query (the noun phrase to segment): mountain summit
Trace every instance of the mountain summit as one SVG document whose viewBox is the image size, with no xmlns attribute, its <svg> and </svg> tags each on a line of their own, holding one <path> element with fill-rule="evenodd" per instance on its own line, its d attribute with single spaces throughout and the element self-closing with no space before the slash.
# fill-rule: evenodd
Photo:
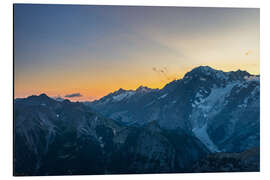
<svg viewBox="0 0 270 180">
<path fill-rule="evenodd" d="M 161 89 L 153 91 L 143 87 L 138 88 L 137 90 L 147 89 L 144 94 L 135 96 L 135 91 L 131 91 L 124 98 L 117 101 L 105 101 L 99 100 L 89 105 L 94 109 L 105 116 L 119 122 L 129 125 L 135 124 L 140 126 L 155 121 L 163 128 L 172 130 L 177 129 L 185 129 L 186 132 L 192 134 L 202 141 L 212 152 L 229 151 L 242 151 L 253 146 L 258 146 L 259 142 L 259 109 L 260 85 L 259 76 L 252 75 L 245 71 L 238 70 L 236 71 L 224 72 L 220 70 L 216 70 L 208 66 L 199 66 L 186 73 L 184 77 L 169 83 Z M 234 143 L 240 143 L 235 147 Z M 243 136 L 243 133 L 248 136 Z"/>
</svg>

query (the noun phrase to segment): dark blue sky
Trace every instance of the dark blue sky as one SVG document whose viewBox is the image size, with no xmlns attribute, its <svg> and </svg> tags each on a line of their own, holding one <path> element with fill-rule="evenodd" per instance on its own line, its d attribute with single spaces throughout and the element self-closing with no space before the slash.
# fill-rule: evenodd
<svg viewBox="0 0 270 180">
<path fill-rule="evenodd" d="M 115 89 L 121 88 L 133 89 L 140 85 L 145 85 L 157 88 L 162 87 L 168 80 L 158 77 L 156 73 L 152 71 L 153 67 L 160 68 L 166 67 L 169 71 L 168 77 L 180 77 L 187 71 L 195 66 L 202 65 L 208 65 L 225 70 L 244 69 L 257 74 L 259 73 L 259 9 L 219 8 L 192 8 L 170 7 L 140 7 L 106 6 L 53 5 L 39 5 L 17 4 L 14 6 L 15 78 L 15 95 L 19 97 L 44 92 L 53 95 L 63 95 L 69 93 L 80 92 L 87 95 L 81 98 L 99 97 Z M 248 50 L 249 56 L 244 55 Z"/>
</svg>

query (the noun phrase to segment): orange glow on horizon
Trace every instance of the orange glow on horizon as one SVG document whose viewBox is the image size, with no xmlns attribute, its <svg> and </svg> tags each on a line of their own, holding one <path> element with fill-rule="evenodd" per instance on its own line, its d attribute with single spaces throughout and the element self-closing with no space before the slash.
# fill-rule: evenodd
<svg viewBox="0 0 270 180">
<path fill-rule="evenodd" d="M 108 81 L 104 83 L 100 82 L 96 83 L 87 83 L 87 80 L 83 81 L 75 81 L 71 84 L 65 81 L 58 83 L 52 80 L 50 82 L 46 89 L 46 83 L 35 84 L 35 87 L 42 87 L 35 90 L 35 88 L 29 88 L 27 84 L 21 84 L 19 83 L 15 84 L 15 98 L 24 98 L 33 95 L 38 95 L 44 93 L 51 97 L 60 97 L 74 101 L 91 101 L 99 99 L 121 88 L 127 90 L 136 90 L 140 86 L 146 86 L 153 89 L 157 88 L 160 89 L 164 87 L 168 83 L 176 79 L 181 79 L 185 73 L 193 69 L 194 67 L 188 69 L 184 72 L 180 73 L 175 73 L 169 72 L 166 76 L 158 73 L 152 72 L 150 77 L 145 76 L 140 77 L 140 79 L 133 79 L 133 82 L 127 78 L 122 78 L 118 77 L 118 80 L 115 77 L 114 81 Z M 255 74 L 259 74 L 258 67 L 259 65 L 256 66 L 247 64 L 237 67 L 233 65 L 222 65 L 224 66 L 212 65 L 211 67 L 218 70 L 229 71 L 235 71 L 239 69 L 244 70 L 249 69 L 248 73 Z M 80 93 L 83 95 L 80 97 L 68 98 L 64 96 L 72 93 Z M 118 84 L 114 82 L 118 81 Z M 243 68 L 246 67 L 246 69 Z"/>
<path fill-rule="evenodd" d="M 91 101 L 102 97 L 121 88 L 134 90 L 141 86 L 146 86 L 150 88 L 161 88 L 173 80 L 182 78 L 185 73 L 199 66 L 206 65 L 219 70 L 228 71 L 245 70 L 252 74 L 260 74 L 260 10 L 256 8 L 203 8 L 135 7 L 107 7 L 106 13 L 97 6 L 85 6 L 83 11 L 80 6 L 70 8 L 60 8 L 66 16 L 56 11 L 55 16 L 46 16 L 42 13 L 48 12 L 32 6 L 28 10 L 25 6 L 21 10 L 15 10 L 14 23 L 14 79 L 15 97 L 24 97 L 45 93 L 51 97 L 60 96 L 64 99 L 67 94 L 80 93 L 81 97 L 68 98 L 72 101 Z M 50 7 L 45 7 L 50 13 Z M 102 17 L 99 22 L 96 17 Z"/>
</svg>

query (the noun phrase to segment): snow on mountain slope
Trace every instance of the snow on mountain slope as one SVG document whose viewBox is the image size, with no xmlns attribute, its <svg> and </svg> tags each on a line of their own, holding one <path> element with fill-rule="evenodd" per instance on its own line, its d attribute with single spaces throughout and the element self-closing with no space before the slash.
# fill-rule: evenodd
<svg viewBox="0 0 270 180">
<path fill-rule="evenodd" d="M 209 137 L 207 131 L 207 127 L 208 119 L 213 117 L 221 111 L 226 104 L 226 100 L 225 99 L 230 93 L 232 88 L 240 83 L 238 82 L 228 83 L 225 87 L 218 87 L 214 86 L 211 90 L 210 94 L 206 97 L 205 98 L 203 94 L 201 94 L 202 90 L 201 90 L 196 94 L 194 102 L 192 104 L 193 109 L 190 115 L 190 120 L 192 128 L 192 130 L 196 137 L 200 139 L 212 152 L 219 152 L 218 148 L 217 148 Z"/>
<path fill-rule="evenodd" d="M 245 141 L 240 149 L 242 150 L 253 145 L 257 145 L 259 134 L 257 128 L 253 130 L 251 126 L 247 125 L 244 120 L 246 118 L 244 115 L 247 111 L 253 119 L 254 126 L 258 127 L 259 121 L 259 95 L 260 83 L 259 76 L 249 74 L 248 72 L 239 70 L 228 72 L 224 72 L 220 70 L 216 70 L 208 66 L 200 66 L 186 73 L 184 77 L 167 84 L 164 88 L 146 93 L 140 96 L 130 96 L 128 100 L 123 99 L 115 103 L 110 103 L 102 104 L 102 99 L 91 104 L 92 107 L 106 116 L 123 123 L 128 124 L 142 125 L 152 121 L 157 121 L 162 128 L 169 129 L 184 129 L 188 132 L 194 135 L 199 139 L 212 151 L 226 151 L 232 148 L 233 144 L 226 146 L 223 142 L 227 142 L 236 132 L 241 126 L 245 127 L 250 134 L 247 138 L 251 137 L 253 134 L 257 134 L 250 145 Z"/>
<path fill-rule="evenodd" d="M 98 106 L 103 106 L 109 104 L 121 103 L 127 101 L 131 98 L 134 98 L 134 95 L 136 95 L 136 97 L 145 95 L 146 94 L 157 91 L 157 89 L 152 89 L 144 86 L 140 86 L 135 90 L 125 90 L 121 88 L 118 90 L 105 96 L 98 100 L 94 101 L 90 103 L 87 104 L 91 105 L 89 106 L 94 105 L 93 107 Z"/>
<path fill-rule="evenodd" d="M 192 131 L 199 140 L 212 152 L 220 152 L 220 151 L 217 146 L 213 143 L 211 139 L 210 139 L 206 130 L 207 130 L 207 123 L 205 124 L 201 127 L 194 127 L 192 130 Z"/>
<path fill-rule="evenodd" d="M 112 95 L 113 100 L 118 101 L 120 101 L 124 99 L 125 98 L 127 98 L 135 94 L 135 92 L 123 92 L 123 93 L 113 96 Z"/>
</svg>

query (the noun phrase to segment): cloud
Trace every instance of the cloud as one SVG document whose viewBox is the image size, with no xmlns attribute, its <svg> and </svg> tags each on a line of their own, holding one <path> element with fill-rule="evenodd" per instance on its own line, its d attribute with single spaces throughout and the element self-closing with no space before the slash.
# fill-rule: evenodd
<svg viewBox="0 0 270 180">
<path fill-rule="evenodd" d="M 78 97 L 82 97 L 82 94 L 78 93 L 71 93 L 73 94 L 69 94 L 65 95 L 65 97 L 70 98 Z"/>
<path fill-rule="evenodd" d="M 164 77 L 165 79 L 170 81 L 173 80 L 177 79 L 177 75 L 173 75 L 170 73 L 169 72 L 167 67 L 158 68 L 154 67 L 151 69 L 158 74 L 160 76 Z"/>
<path fill-rule="evenodd" d="M 167 67 L 159 68 L 153 67 L 152 70 L 160 75 L 165 77 L 165 78 L 169 80 L 170 79 L 168 74 L 168 70 Z"/>
</svg>

